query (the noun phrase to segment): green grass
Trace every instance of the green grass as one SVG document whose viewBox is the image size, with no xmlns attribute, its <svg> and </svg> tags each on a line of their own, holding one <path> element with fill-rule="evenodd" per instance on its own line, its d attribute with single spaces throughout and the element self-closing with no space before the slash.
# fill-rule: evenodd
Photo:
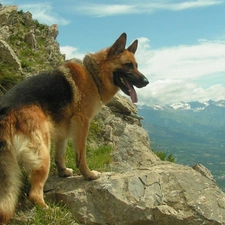
<svg viewBox="0 0 225 225">
<path fill-rule="evenodd" d="M 168 152 L 158 151 L 159 150 L 154 151 L 156 150 L 151 150 L 163 161 L 175 162 L 176 159 L 175 158 L 173 154 L 168 154 Z"/>
<path fill-rule="evenodd" d="M 36 206 L 24 213 L 25 212 L 23 212 L 19 214 L 8 223 L 8 225 L 41 225 L 46 224 L 51 225 L 49 224 L 56 225 L 71 225 L 80 224 L 72 215 L 66 207 L 58 204 L 51 203 L 50 205 L 49 203 L 49 209 L 43 209 L 37 206 Z"/>
<path fill-rule="evenodd" d="M 110 169 L 109 164 L 111 160 L 111 154 L 113 150 L 114 149 L 110 146 L 105 145 L 107 146 L 100 146 L 100 147 L 96 149 L 92 149 L 88 146 L 87 145 L 86 150 L 87 164 L 91 170 L 97 170 L 101 172 L 106 171 L 104 172 L 108 172 Z M 79 171 L 76 167 L 75 153 L 74 152 L 71 141 L 69 141 L 67 146 L 66 157 L 66 166 L 73 169 L 75 173 L 79 173 Z M 54 148 L 52 148 L 52 152 L 51 157 L 52 157 L 51 162 L 51 166 L 50 173 L 57 174 L 56 167 L 54 161 Z"/>
<path fill-rule="evenodd" d="M 112 150 L 113 150 L 111 146 L 100 146 L 98 149 L 94 150 L 87 148 L 87 163 L 92 170 L 97 170 L 101 172 L 105 171 L 109 171 L 109 164 L 111 160 L 111 154 Z"/>
<path fill-rule="evenodd" d="M 87 144 L 86 147 L 86 154 L 87 164 L 91 170 L 96 170 L 100 172 L 104 172 L 102 171 L 109 172 L 110 170 L 110 166 L 109 166 L 111 159 L 111 154 L 113 150 L 114 149 L 110 146 L 106 145 L 102 145 L 97 148 L 98 149 L 93 149 Z M 95 119 L 91 122 L 88 136 L 88 140 L 87 143 L 91 140 L 92 141 L 97 142 L 101 135 L 101 130 L 102 128 L 101 121 Z M 79 171 L 76 167 L 76 162 L 75 155 L 71 141 L 68 141 L 66 153 L 66 166 L 73 169 L 75 173 L 79 173 Z M 51 156 L 51 166 L 50 173 L 57 174 L 56 167 L 54 161 L 54 145 L 51 150 L 52 151 Z"/>
<path fill-rule="evenodd" d="M 13 87 L 16 84 L 22 80 L 22 76 L 21 75 L 19 76 L 12 68 L 8 67 L 2 63 L 0 61 L 0 91 L 5 92 L 9 89 Z"/>
</svg>

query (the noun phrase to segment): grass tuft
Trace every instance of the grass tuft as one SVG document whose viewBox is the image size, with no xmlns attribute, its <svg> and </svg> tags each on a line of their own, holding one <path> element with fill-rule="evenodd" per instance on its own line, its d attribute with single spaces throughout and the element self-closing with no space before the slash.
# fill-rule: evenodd
<svg viewBox="0 0 225 225">
<path fill-rule="evenodd" d="M 9 225 L 41 225 L 45 224 L 52 225 L 79 225 L 78 221 L 74 218 L 73 217 L 71 213 L 65 206 L 53 203 L 52 203 L 50 204 L 49 205 L 49 209 L 44 209 L 40 207 L 36 206 L 26 212 L 22 212 L 20 213 L 7 224 Z"/>
<path fill-rule="evenodd" d="M 101 172 L 106 171 L 104 172 L 109 172 L 110 168 L 109 164 L 111 160 L 111 154 L 113 150 L 114 149 L 110 146 L 104 145 L 96 149 L 92 149 L 88 146 L 87 145 L 86 150 L 87 164 L 91 170 L 97 170 Z M 66 154 L 66 159 L 65 159 L 67 167 L 73 169 L 75 173 L 79 173 L 79 171 L 76 167 L 76 164 L 75 155 L 71 141 L 68 141 L 67 149 Z M 51 166 L 50 173 L 57 174 L 56 165 L 55 167 L 54 158 L 54 150 L 52 147 L 52 151 L 51 158 L 52 156 L 51 162 Z"/>
</svg>

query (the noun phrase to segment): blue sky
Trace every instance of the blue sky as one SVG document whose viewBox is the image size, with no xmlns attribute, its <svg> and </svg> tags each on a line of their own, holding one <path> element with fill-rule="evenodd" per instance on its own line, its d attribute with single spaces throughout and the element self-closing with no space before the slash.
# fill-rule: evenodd
<svg viewBox="0 0 225 225">
<path fill-rule="evenodd" d="M 122 32 L 126 32 L 128 36 L 128 45 L 135 39 L 139 39 L 139 46 L 136 56 L 140 71 L 148 77 L 150 83 L 147 87 L 137 90 L 140 104 L 164 104 L 173 103 L 179 101 L 199 101 L 203 102 L 210 99 L 215 100 L 225 99 L 225 0 L 128 0 L 120 1 L 98 0 L 94 1 L 70 0 L 40 0 L 36 3 L 28 0 L 5 0 L 0 2 L 4 5 L 9 4 L 17 5 L 24 11 L 30 11 L 34 18 L 47 25 L 58 24 L 59 34 L 57 38 L 63 53 L 65 53 L 67 58 L 75 57 L 82 58 L 86 52 L 94 52 L 111 45 L 119 36 Z"/>
</svg>

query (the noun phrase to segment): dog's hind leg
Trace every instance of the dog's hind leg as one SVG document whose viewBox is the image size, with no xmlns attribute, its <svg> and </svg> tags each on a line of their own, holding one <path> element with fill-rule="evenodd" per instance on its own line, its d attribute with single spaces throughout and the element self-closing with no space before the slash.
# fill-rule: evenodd
<svg viewBox="0 0 225 225">
<path fill-rule="evenodd" d="M 30 175 L 30 180 L 31 188 L 29 194 L 29 198 L 32 202 L 41 206 L 44 207 L 48 208 L 48 207 L 45 203 L 43 195 L 43 188 L 46 181 L 48 177 L 50 164 L 50 160 L 49 149 L 45 146 L 39 146 L 42 148 L 38 157 L 39 159 L 39 163 L 38 167 L 36 167 L 32 168 Z"/>
<path fill-rule="evenodd" d="M 89 127 L 89 121 L 84 119 L 83 118 L 82 122 L 78 121 L 74 122 L 74 129 L 75 127 L 73 134 L 73 144 L 76 156 L 76 165 L 78 169 L 79 167 L 80 172 L 86 180 L 94 180 L 99 178 L 99 172 L 93 170 L 92 172 L 88 167 L 86 163 L 86 141 L 88 133 Z"/>
<path fill-rule="evenodd" d="M 48 126 L 45 125 L 48 123 L 42 123 L 37 129 L 32 131 L 28 138 L 26 148 L 24 148 L 21 154 L 21 163 L 25 170 L 28 176 L 29 181 L 31 185 L 29 195 L 29 199 L 34 203 L 43 207 L 48 207 L 44 201 L 43 192 L 43 188 L 46 181 L 48 177 L 50 165 L 50 134 L 48 130 Z"/>
<path fill-rule="evenodd" d="M 73 174 L 73 170 L 69 168 L 66 168 L 65 160 L 66 146 L 67 142 L 66 139 L 58 138 L 55 141 L 55 161 L 57 168 L 59 176 L 64 177 L 72 176 Z"/>
</svg>

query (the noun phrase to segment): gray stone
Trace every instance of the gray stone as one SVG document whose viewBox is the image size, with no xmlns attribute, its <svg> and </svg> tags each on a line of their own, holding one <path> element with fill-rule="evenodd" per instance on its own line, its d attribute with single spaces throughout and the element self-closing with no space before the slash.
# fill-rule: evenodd
<svg viewBox="0 0 225 225">
<path fill-rule="evenodd" d="M 104 140 L 104 144 L 112 144 L 115 150 L 112 154 L 113 161 L 111 165 L 111 170 L 119 172 L 124 171 L 139 167 L 142 165 L 146 165 L 147 166 L 159 160 L 157 156 L 150 150 L 150 140 L 147 131 L 141 126 L 138 118 L 135 118 L 136 122 L 129 119 L 130 115 L 123 112 L 130 112 L 136 113 L 135 108 L 137 107 L 132 104 L 129 99 L 118 94 L 114 98 L 109 107 L 103 107 L 103 108 L 98 117 L 101 119 L 104 125 L 102 129 L 102 136 Z M 116 115 L 111 109 L 115 103 L 118 112 Z M 119 110 L 123 104 L 122 111 Z"/>
<path fill-rule="evenodd" d="M 31 30 L 30 32 L 25 35 L 25 39 L 24 40 L 28 45 L 29 46 L 33 49 L 36 49 L 37 48 L 37 44 L 35 35 L 34 34 L 34 30 Z"/>
<path fill-rule="evenodd" d="M 215 182 L 215 181 L 211 173 L 206 167 L 201 164 L 195 164 L 192 168 L 197 171 L 204 176 L 210 179 Z"/>
<path fill-rule="evenodd" d="M 51 25 L 48 29 L 48 33 L 49 37 L 51 37 L 55 40 L 57 37 L 59 32 L 58 29 L 58 25 L 56 24 Z"/>
<path fill-rule="evenodd" d="M 9 27 L 7 26 L 2 26 L 4 27 L 0 27 L 0 40 L 2 40 L 7 41 L 10 35 L 9 31 Z"/>
<path fill-rule="evenodd" d="M 132 102 L 127 99 L 129 98 L 124 97 L 119 94 L 118 94 L 106 105 L 109 106 L 112 110 L 112 111 L 121 113 L 122 114 L 130 115 L 131 114 L 137 114 L 137 106 L 132 103 Z"/>
<path fill-rule="evenodd" d="M 8 6 L 2 7 L 0 9 L 0 26 L 6 25 L 10 25 L 17 11 L 18 7 L 19 6 L 12 6 L 6 5 Z"/>
<path fill-rule="evenodd" d="M 1 60 L 6 63 L 10 65 L 16 70 L 22 71 L 20 62 L 18 58 L 12 49 L 5 41 L 1 40 L 0 41 L 0 60 Z"/>
<path fill-rule="evenodd" d="M 203 176 L 198 172 L 189 167 L 167 162 L 158 162 L 149 167 L 125 172 L 123 174 L 115 173 L 103 173 L 98 180 L 90 182 L 84 180 L 79 176 L 64 179 L 56 177 L 50 177 L 45 188 L 47 198 L 61 202 L 66 203 L 69 208 L 78 220 L 88 225 L 112 224 L 113 225 L 132 225 L 136 224 L 147 225 L 151 224 L 154 225 L 170 225 L 214 225 L 225 224 L 225 195 L 216 185 L 213 181 Z"/>
<path fill-rule="evenodd" d="M 24 13 L 22 16 L 23 23 L 26 28 L 27 26 L 27 28 L 32 26 L 33 24 L 32 14 L 28 11 L 29 12 Z"/>
</svg>

